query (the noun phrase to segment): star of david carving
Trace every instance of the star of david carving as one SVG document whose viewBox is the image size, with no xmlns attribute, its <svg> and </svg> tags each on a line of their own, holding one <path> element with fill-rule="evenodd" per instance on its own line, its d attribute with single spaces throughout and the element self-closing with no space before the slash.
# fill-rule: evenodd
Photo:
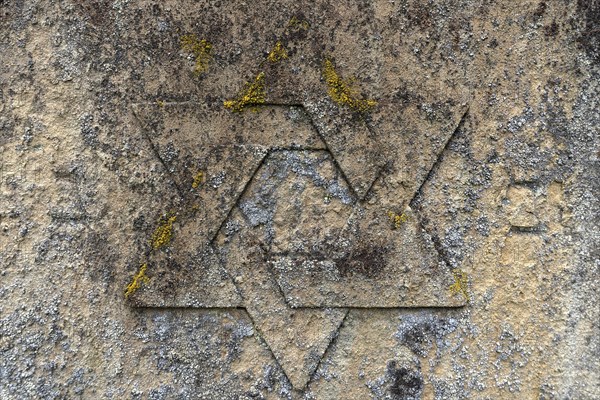
<svg viewBox="0 0 600 400">
<path fill-rule="evenodd" d="M 141 307 L 245 308 L 258 331 L 296 390 L 305 388 L 350 308 L 455 307 L 465 305 L 465 298 L 448 290 L 455 278 L 423 224 L 415 202 L 443 154 L 445 148 L 467 111 L 463 101 L 439 98 L 435 90 L 421 86 L 422 104 L 436 104 L 437 114 L 422 106 L 406 107 L 399 98 L 384 93 L 368 117 L 333 102 L 321 77 L 323 54 L 312 49 L 308 34 L 290 38 L 283 44 L 289 49 L 291 58 L 277 63 L 260 63 L 256 71 L 266 74 L 266 100 L 256 111 L 234 113 L 220 105 L 191 102 L 137 104 L 134 111 L 151 146 L 178 191 L 182 206 L 174 212 L 173 233 L 168 245 L 149 252 L 146 264 L 148 281 L 129 297 L 131 304 Z"/>
</svg>

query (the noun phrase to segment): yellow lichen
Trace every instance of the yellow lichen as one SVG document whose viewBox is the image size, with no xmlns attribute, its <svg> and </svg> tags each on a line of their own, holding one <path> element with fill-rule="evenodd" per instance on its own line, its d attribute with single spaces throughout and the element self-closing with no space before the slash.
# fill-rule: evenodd
<svg viewBox="0 0 600 400">
<path fill-rule="evenodd" d="M 173 224 L 176 220 L 176 216 L 172 216 L 162 220 L 159 225 L 154 232 L 151 239 L 153 249 L 157 249 L 169 244 L 173 233 Z"/>
<path fill-rule="evenodd" d="M 300 19 L 295 16 L 293 16 L 290 20 L 288 24 L 291 27 L 298 29 L 308 30 L 310 27 L 310 25 L 308 21 L 304 19 Z"/>
<path fill-rule="evenodd" d="M 288 55 L 286 50 L 281 42 L 282 41 L 278 41 L 270 52 L 267 57 L 267 60 L 272 63 L 275 63 L 288 58 Z"/>
<path fill-rule="evenodd" d="M 181 36 L 181 47 L 183 51 L 190 53 L 194 56 L 195 60 L 194 71 L 194 75 L 200 75 L 208 70 L 209 63 L 212 57 L 212 44 L 204 39 L 200 40 L 193 34 Z"/>
<path fill-rule="evenodd" d="M 265 91 L 265 75 L 262 71 L 256 77 L 253 82 L 247 82 L 241 94 L 236 99 L 224 101 L 224 106 L 230 109 L 234 112 L 240 112 L 249 107 L 254 108 L 265 103 L 266 94 Z"/>
<path fill-rule="evenodd" d="M 399 229 L 402 225 L 404 223 L 408 221 L 409 217 L 406 213 L 398 214 L 395 213 L 389 210 L 388 215 L 388 216 L 391 221 L 394 225 L 394 229 Z"/>
<path fill-rule="evenodd" d="M 454 282 L 449 288 L 452 293 L 457 294 L 461 294 L 465 299 L 468 303 L 470 301 L 470 297 L 467 290 L 468 288 L 468 275 L 463 271 L 459 269 L 453 269 Z"/>
<path fill-rule="evenodd" d="M 143 264 L 137 274 L 133 278 L 132 282 L 127 286 L 124 294 L 125 298 L 127 298 L 134 293 L 140 288 L 143 283 L 147 284 L 149 282 L 149 278 L 145 274 L 147 268 L 147 264 Z"/>
<path fill-rule="evenodd" d="M 156 102 L 158 106 L 162 108 L 163 107 L 165 106 L 165 102 L 161 100 L 157 100 Z"/>
<path fill-rule="evenodd" d="M 194 175 L 193 180 L 192 187 L 193 189 L 197 189 L 203 181 L 204 175 L 202 171 L 199 171 Z"/>
<path fill-rule="evenodd" d="M 337 74 L 332 60 L 326 59 L 324 63 L 323 71 L 323 75 L 326 81 L 328 88 L 328 93 L 332 100 L 338 104 L 347 106 L 356 111 L 365 112 L 373 108 L 378 103 L 374 100 L 370 99 L 360 99 L 357 92 L 353 84 L 354 79 L 344 79 Z"/>
</svg>

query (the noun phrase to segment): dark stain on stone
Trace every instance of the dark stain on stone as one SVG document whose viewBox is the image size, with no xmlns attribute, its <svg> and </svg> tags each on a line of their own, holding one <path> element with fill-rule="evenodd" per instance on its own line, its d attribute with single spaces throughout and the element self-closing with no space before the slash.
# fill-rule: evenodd
<svg viewBox="0 0 600 400">
<path fill-rule="evenodd" d="M 96 148 L 99 143 L 98 137 L 99 131 L 99 127 L 93 124 L 94 120 L 92 115 L 86 114 L 81 118 L 80 125 L 80 134 L 84 144 L 92 148 Z"/>
<path fill-rule="evenodd" d="M 419 371 L 414 370 L 403 367 L 398 368 L 395 361 L 388 362 L 388 374 L 392 377 L 393 382 L 390 388 L 390 393 L 393 399 L 403 400 L 408 399 L 415 399 L 420 398 L 423 388 L 423 379 Z"/>
<path fill-rule="evenodd" d="M 429 5 L 417 5 L 409 10 L 407 17 L 408 21 L 411 26 L 416 26 L 422 29 L 428 28 L 433 24 L 433 20 Z"/>
<path fill-rule="evenodd" d="M 426 323 L 416 325 L 405 331 L 402 337 L 402 342 L 414 352 L 417 354 L 424 356 L 427 355 L 427 347 L 430 346 L 431 339 L 430 337 L 435 330 L 435 327 L 428 321 L 424 322 Z"/>
<path fill-rule="evenodd" d="M 89 2 L 84 0 L 80 0 L 76 2 L 78 6 L 78 12 L 93 26 L 98 28 L 108 26 L 110 22 L 111 13 L 106 11 L 111 9 L 111 2 L 108 0 L 97 0 Z"/>
<path fill-rule="evenodd" d="M 86 271 L 91 280 L 95 282 L 99 282 L 108 285 L 114 281 L 114 276 L 115 266 L 119 258 L 118 253 L 107 243 L 110 243 L 107 236 L 103 234 L 94 233 L 90 233 L 83 243 L 83 256 L 86 261 L 87 266 Z"/>
<path fill-rule="evenodd" d="M 162 262 L 166 262 L 167 265 L 162 270 L 158 263 L 148 263 L 148 270 L 147 275 L 150 279 L 150 281 L 155 288 L 156 293 L 162 293 L 163 298 L 172 299 L 178 294 L 178 287 L 177 283 L 181 274 L 181 266 L 175 261 L 171 259 L 161 260 Z"/>
<path fill-rule="evenodd" d="M 544 27 L 544 32 L 546 37 L 548 37 L 548 38 L 557 36 L 559 29 L 558 25 L 555 20 L 552 23 Z"/>
<path fill-rule="evenodd" d="M 133 230 L 136 231 L 142 231 L 147 227 L 144 215 L 140 215 L 140 216 L 134 219 L 133 224 Z"/>
<path fill-rule="evenodd" d="M 547 6 L 546 2 L 542 1 L 538 4 L 538 6 L 534 12 L 533 17 L 534 15 L 534 20 L 538 20 L 541 18 L 542 18 L 546 11 L 547 7 Z"/>
<path fill-rule="evenodd" d="M 585 23 L 578 41 L 588 54 L 588 55 L 596 64 L 600 63 L 600 30 L 599 26 L 600 16 L 600 0 L 578 0 L 577 5 L 578 13 L 582 15 L 581 21 Z"/>
<path fill-rule="evenodd" d="M 434 342 L 438 345 L 438 349 L 445 346 L 443 338 L 456 330 L 458 322 L 452 318 L 444 318 L 428 313 L 421 313 L 403 318 L 401 323 L 395 336 L 401 344 L 407 347 L 413 352 L 419 356 L 426 357 L 433 346 Z"/>
<path fill-rule="evenodd" d="M 359 274 L 368 277 L 376 277 L 381 271 L 385 264 L 385 256 L 388 252 L 385 248 L 378 246 L 373 246 L 369 247 L 363 247 L 358 249 L 342 259 L 336 261 L 336 267 L 342 276 L 346 276 L 355 274 Z"/>
</svg>

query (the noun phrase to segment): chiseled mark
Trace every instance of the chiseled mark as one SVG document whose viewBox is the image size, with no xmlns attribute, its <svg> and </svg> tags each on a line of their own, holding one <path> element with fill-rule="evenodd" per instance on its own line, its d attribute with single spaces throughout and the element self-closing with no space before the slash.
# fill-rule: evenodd
<svg viewBox="0 0 600 400">
<path fill-rule="evenodd" d="M 323 353 L 311 374 L 306 386 L 308 387 L 317 375 L 320 368 L 323 362 L 332 350 L 339 337 L 340 332 L 345 323 L 351 309 L 345 309 L 345 315 L 341 320 L 336 330 L 332 332 L 329 342 L 326 349 Z"/>
<path fill-rule="evenodd" d="M 133 108 L 133 113 L 138 120 L 142 126 L 142 133 L 145 138 L 149 144 L 151 149 L 155 156 L 161 163 L 165 171 L 168 175 L 172 184 L 174 185 L 180 197 L 183 198 L 185 194 L 178 184 L 171 171 L 168 166 L 167 162 L 162 158 L 158 149 L 151 139 L 148 132 L 149 128 L 145 120 L 139 115 L 139 111 L 136 110 L 138 105 L 148 105 L 146 104 L 135 104 Z M 154 103 L 150 105 L 155 106 Z"/>
<path fill-rule="evenodd" d="M 422 195 L 423 190 L 426 184 L 429 182 L 440 167 L 446 153 L 450 147 L 451 143 L 453 142 L 464 125 L 470 109 L 467 107 L 455 129 L 446 142 L 442 150 L 421 184 L 409 202 L 409 207 L 415 211 L 415 215 L 421 226 L 429 236 L 430 236 L 435 248 L 447 266 L 453 265 L 444 247 L 437 236 L 430 233 L 428 222 L 422 217 L 418 211 L 419 209 L 418 202 Z"/>
<path fill-rule="evenodd" d="M 468 106 L 453 132 L 447 140 L 441 152 L 440 151 L 436 160 L 430 169 L 425 178 L 422 182 L 419 187 L 415 192 L 412 199 L 409 201 L 409 205 L 414 209 L 417 201 L 421 197 L 423 189 L 440 167 L 444 157 L 451 144 L 454 140 L 464 125 L 469 111 Z"/>
<path fill-rule="evenodd" d="M 229 104 L 233 111 L 241 111 L 245 108 L 257 105 L 265 105 L 264 98 L 264 75 L 259 74 L 253 83 L 248 83 L 242 97 L 236 100 L 231 100 Z M 214 247 L 214 242 L 218 234 L 227 222 L 254 180 L 258 172 L 265 163 L 266 159 L 271 153 L 282 149 L 268 148 L 247 181 L 225 217 L 222 221 L 213 238 L 210 238 L 210 245 Z M 463 125 L 469 110 L 466 110 L 456 128 L 448 139 L 433 165 L 411 200 L 409 204 L 414 204 L 422 192 L 423 187 L 431 178 L 440 166 L 447 148 Z M 349 313 L 348 308 L 342 308 L 344 314 L 339 323 L 329 334 L 325 348 L 314 368 L 309 373 L 308 383 L 314 379 L 325 357 L 330 351 Z M 319 134 L 325 143 L 326 151 L 331 155 L 331 159 L 337 168 L 342 178 L 347 184 L 351 191 L 355 191 L 344 171 L 339 164 L 333 153 L 328 147 L 326 141 L 320 131 L 316 128 L 313 118 L 307 113 L 311 124 Z M 173 183 L 181 195 L 181 190 L 172 175 L 168 167 L 151 140 L 146 129 L 143 133 L 150 143 L 155 155 L 161 162 L 171 177 Z M 148 279 L 145 275 L 145 268 L 142 267 L 130 285 L 134 292 L 144 282 Z M 266 345 L 274 356 L 275 354 L 267 340 L 263 339 L 259 328 L 260 324 L 255 320 L 256 316 L 247 311 L 250 318 L 256 330 L 258 338 Z M 467 294 L 463 278 L 456 280 L 461 285 L 454 284 L 463 295 Z M 445 259 L 443 250 L 439 242 L 434 240 L 435 247 L 439 254 Z M 280 366 L 290 382 L 292 382 L 289 375 L 278 360 L 274 357 Z M 402 216 L 399 216 L 399 220 L 394 219 L 394 224 L 399 221 L 402 225 Z M 277 293 L 285 300 L 283 293 Z M 296 389 L 303 390 L 305 386 Z M 231 274 L 227 274 L 231 280 Z M 174 221 L 169 220 L 171 225 Z M 294 148 L 293 150 L 302 150 Z"/>
</svg>

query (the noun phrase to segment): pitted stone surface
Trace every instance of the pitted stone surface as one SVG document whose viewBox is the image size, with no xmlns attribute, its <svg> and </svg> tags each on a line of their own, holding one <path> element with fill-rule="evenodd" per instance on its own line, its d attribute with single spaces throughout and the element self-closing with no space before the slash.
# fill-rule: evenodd
<svg viewBox="0 0 600 400">
<path fill-rule="evenodd" d="M 405 209 L 402 214 L 407 217 L 397 229 L 384 209 L 377 208 L 375 212 L 356 207 L 349 224 L 333 246 L 325 251 L 316 251 L 311 254 L 293 253 L 273 256 L 270 262 L 289 304 L 296 307 L 320 307 L 329 306 L 366 308 L 421 307 L 457 307 L 465 304 L 465 298 L 446 289 L 454 282 L 453 275 L 435 248 L 430 236 L 422 229 L 417 215 L 411 209 Z M 373 233 L 365 234 L 366 229 Z"/>
<path fill-rule="evenodd" d="M 600 61 L 597 1 L 498 0 L 306 1 L 26 1 L 5 0 L 0 7 L 0 358 L 0 399 L 306 399 L 600 399 L 599 370 L 598 177 Z M 412 307 L 382 309 L 405 283 L 411 294 L 402 300 Z M 376 248 L 411 248 L 399 253 L 359 251 Z M 232 112 L 223 102 L 237 99 L 244 112 Z M 384 267 L 388 279 L 372 274 L 372 265 Z"/>
</svg>

